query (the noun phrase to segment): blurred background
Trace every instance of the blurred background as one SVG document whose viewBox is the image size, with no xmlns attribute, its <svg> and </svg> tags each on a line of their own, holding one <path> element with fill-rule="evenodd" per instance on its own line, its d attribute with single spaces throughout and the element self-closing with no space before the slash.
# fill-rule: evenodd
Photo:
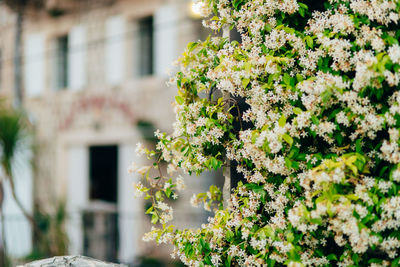
<svg viewBox="0 0 400 267">
<path fill-rule="evenodd" d="M 0 0 L 0 226 L 0 266 L 9 266 L 57 255 L 86 255 L 102 260 L 125 263 L 131 266 L 180 266 L 169 258 L 170 248 L 142 242 L 142 235 L 151 228 L 150 219 L 144 212 L 149 203 L 135 198 L 132 184 L 140 178 L 127 173 L 130 162 L 147 163 L 134 154 L 137 141 L 154 148 L 155 144 L 153 133 L 157 128 L 170 133 L 174 117 L 171 106 L 176 90 L 173 86 L 167 87 L 166 82 L 169 78 L 167 70 L 174 71 L 172 63 L 182 53 L 188 42 L 206 38 L 208 32 L 204 29 L 190 0 Z M 187 190 L 175 203 L 175 224 L 179 227 L 199 227 L 209 215 L 205 211 L 190 208 L 189 199 L 193 194 L 206 191 L 210 184 L 223 182 L 221 173 L 207 173 L 199 177 L 186 178 Z"/>
</svg>

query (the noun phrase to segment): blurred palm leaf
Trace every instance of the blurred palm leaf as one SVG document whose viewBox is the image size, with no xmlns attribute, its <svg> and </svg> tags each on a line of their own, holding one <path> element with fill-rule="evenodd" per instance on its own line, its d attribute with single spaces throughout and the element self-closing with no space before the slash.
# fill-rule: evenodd
<svg viewBox="0 0 400 267">
<path fill-rule="evenodd" d="M 0 111 L 0 153 L 1 164 L 6 174 L 9 178 L 12 177 L 12 163 L 20 144 L 24 139 L 26 135 L 26 124 L 23 120 L 22 115 L 18 112 L 11 110 L 4 109 Z"/>
<path fill-rule="evenodd" d="M 3 169 L 6 180 L 8 180 L 10 187 L 12 196 L 14 199 L 17 205 L 24 215 L 29 221 L 35 233 L 40 232 L 33 216 L 25 209 L 16 193 L 15 183 L 12 166 L 20 146 L 27 136 L 28 131 L 27 122 L 21 112 L 11 109 L 0 107 L 0 164 Z"/>
</svg>

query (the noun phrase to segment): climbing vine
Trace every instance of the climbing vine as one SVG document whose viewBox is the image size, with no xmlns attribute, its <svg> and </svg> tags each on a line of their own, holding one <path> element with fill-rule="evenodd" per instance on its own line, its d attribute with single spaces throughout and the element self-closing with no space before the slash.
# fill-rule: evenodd
<svg viewBox="0 0 400 267">
<path fill-rule="evenodd" d="M 314 8 L 315 1 L 275 0 L 205 0 L 196 3 L 205 17 L 203 24 L 218 33 L 224 28 L 238 31 L 241 36 L 240 42 L 221 37 L 209 37 L 206 41 L 190 43 L 179 61 L 180 69 L 172 81 L 178 88 L 174 109 L 176 116 L 173 134 L 155 132 L 159 142 L 154 152 L 139 145 L 138 151 L 155 161 L 154 166 L 130 167 L 147 178 L 148 187 L 141 183 L 135 184 L 137 194 L 151 200 L 153 204 L 147 211 L 156 226 L 143 238 L 161 243 L 172 243 L 175 248 L 172 256 L 191 266 L 398 266 L 400 259 L 400 155 L 399 140 L 400 118 L 400 29 L 399 24 L 400 0 L 329 0 Z M 226 168 L 230 162 L 237 162 L 237 170 L 246 180 L 234 188 L 225 208 L 222 204 L 221 190 L 213 185 L 209 191 L 193 197 L 191 203 L 196 206 L 202 203 L 206 209 L 214 211 L 214 216 L 198 230 L 176 229 L 171 224 L 174 209 L 166 203 L 166 199 L 175 198 L 185 186 L 181 176 L 176 177 L 176 171 L 199 174 L 205 170 Z M 232 115 L 240 97 L 249 107 L 237 116 Z M 159 165 L 163 161 L 168 162 L 168 172 L 163 174 Z M 159 174 L 156 178 L 149 175 L 152 168 L 157 169 Z M 251 126 L 237 129 L 234 124 Z"/>
</svg>

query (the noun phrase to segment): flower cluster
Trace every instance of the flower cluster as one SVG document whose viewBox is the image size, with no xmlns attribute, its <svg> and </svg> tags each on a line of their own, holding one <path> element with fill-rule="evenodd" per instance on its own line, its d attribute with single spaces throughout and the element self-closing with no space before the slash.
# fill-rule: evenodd
<svg viewBox="0 0 400 267">
<path fill-rule="evenodd" d="M 315 1 L 275 0 L 204 0 L 197 2 L 205 16 L 214 11 L 215 16 L 205 20 L 204 25 L 217 32 L 228 28 L 237 30 L 241 36 L 240 42 L 221 37 L 211 37 L 202 42 L 190 43 L 180 62 L 181 69 L 172 80 L 179 87 L 175 105 L 176 120 L 173 134 L 155 133 L 159 140 L 156 151 L 143 150 L 149 157 L 168 162 L 168 174 L 151 178 L 147 167 L 138 169 L 148 180 L 150 188 L 136 183 L 135 188 L 147 198 L 153 200 L 153 205 L 147 212 L 152 214 L 154 223 L 162 222 L 147 235 L 145 239 L 171 243 L 176 247 L 172 254 L 188 266 L 397 266 L 400 262 L 400 48 L 400 28 L 399 24 L 400 0 L 329 0 L 320 5 Z M 222 204 L 222 192 L 215 187 L 211 187 L 209 192 L 194 196 L 190 202 L 196 206 L 203 202 L 205 209 L 214 211 L 207 224 L 196 230 L 180 230 L 166 224 L 172 217 L 172 209 L 164 201 L 175 196 L 177 189 L 182 189 L 181 180 L 167 177 L 179 169 L 189 174 L 228 166 L 230 162 L 237 162 L 237 171 L 245 178 L 233 190 L 225 208 Z M 249 108 L 241 110 L 238 103 L 242 99 Z M 155 163 L 154 168 L 160 170 L 159 164 Z"/>
</svg>

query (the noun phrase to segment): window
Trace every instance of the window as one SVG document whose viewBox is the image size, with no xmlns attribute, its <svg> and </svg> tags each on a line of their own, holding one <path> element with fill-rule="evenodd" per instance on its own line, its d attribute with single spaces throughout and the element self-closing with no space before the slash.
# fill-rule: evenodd
<svg viewBox="0 0 400 267">
<path fill-rule="evenodd" d="M 99 200 L 108 202 L 113 203 L 117 203 L 118 158 L 118 146 L 91 146 L 89 149 L 89 164 L 90 186 L 90 200 Z"/>
<path fill-rule="evenodd" d="M 25 37 L 24 48 L 24 62 L 23 66 L 24 70 L 24 83 L 25 93 L 27 97 L 37 97 L 43 94 L 46 86 L 45 80 L 46 74 L 46 69 L 45 64 L 46 54 L 45 52 L 46 48 L 45 35 L 41 33 L 29 34 Z M 52 55 L 52 60 L 55 59 Z"/>
<path fill-rule="evenodd" d="M 96 203 L 93 207 L 85 210 L 82 217 L 83 221 L 83 230 L 84 234 L 83 251 L 85 255 L 109 261 L 117 261 L 119 242 L 119 218 L 117 212 L 117 205 L 118 200 L 117 196 L 118 176 L 118 146 L 114 145 L 108 145 L 106 146 L 90 146 L 89 149 L 89 198 L 93 204 Z"/>
<path fill-rule="evenodd" d="M 56 64 L 55 68 L 56 74 L 55 72 L 56 82 L 55 86 L 57 90 L 64 89 L 68 87 L 68 63 L 69 65 L 68 58 L 68 35 L 63 36 L 59 37 L 56 40 L 56 55 L 55 64 Z"/>
<path fill-rule="evenodd" d="M 108 18 L 105 23 L 105 34 L 106 39 L 105 44 L 105 80 L 109 85 L 116 86 L 120 85 L 124 81 L 125 75 L 125 39 L 126 35 L 125 24 L 125 19 L 121 14 L 116 16 L 112 16 Z"/>
<path fill-rule="evenodd" d="M 138 61 L 138 75 L 142 77 L 145 76 L 154 74 L 153 65 L 153 16 L 143 18 L 138 21 L 139 32 L 138 55 L 139 60 Z"/>
</svg>

